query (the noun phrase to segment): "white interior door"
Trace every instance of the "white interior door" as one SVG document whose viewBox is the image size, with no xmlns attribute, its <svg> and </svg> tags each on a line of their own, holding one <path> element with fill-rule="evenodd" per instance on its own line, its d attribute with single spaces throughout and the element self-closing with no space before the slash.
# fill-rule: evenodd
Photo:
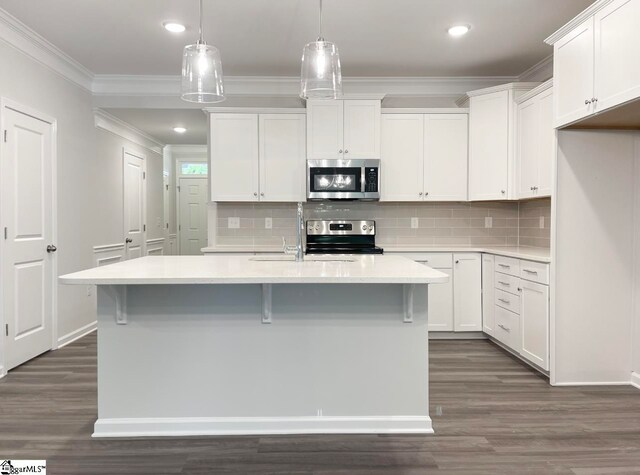
<svg viewBox="0 0 640 475">
<path fill-rule="evenodd" d="M 145 191 L 144 183 L 146 176 L 144 168 L 144 159 L 125 150 L 124 153 L 124 168 L 123 172 L 124 194 L 124 229 L 125 243 L 127 259 L 142 257 L 144 252 L 146 228 L 145 221 Z"/>
<path fill-rule="evenodd" d="M 53 125 L 5 106 L 3 111 L 6 135 L 0 167 L 3 239 L 2 255 L 2 311 L 6 328 L 2 329 L 6 344 L 6 368 L 10 369 L 52 348 L 53 334 L 53 316 L 55 277 L 54 216 L 54 166 Z"/>
<path fill-rule="evenodd" d="M 208 178 L 180 178 L 179 185 L 179 221 L 179 229 L 180 255 L 202 255 L 201 249 L 207 246 L 207 200 Z"/>
</svg>

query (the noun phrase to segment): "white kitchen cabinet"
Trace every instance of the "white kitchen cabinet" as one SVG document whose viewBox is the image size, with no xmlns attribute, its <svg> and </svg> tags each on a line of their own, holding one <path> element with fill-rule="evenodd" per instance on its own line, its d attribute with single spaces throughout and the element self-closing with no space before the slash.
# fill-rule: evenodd
<svg viewBox="0 0 640 475">
<path fill-rule="evenodd" d="M 517 199 L 515 187 L 515 157 L 517 98 L 539 84 L 535 83 L 514 83 L 501 86 L 470 92 L 469 109 L 469 201 Z"/>
<path fill-rule="evenodd" d="M 547 196 L 551 196 L 552 168 L 556 145 L 552 107 L 553 91 L 550 80 L 539 87 L 522 96 L 518 101 L 517 114 L 517 141 L 516 160 L 517 178 L 516 182 L 518 199 L 522 199 Z"/>
<path fill-rule="evenodd" d="M 306 164 L 304 159 L 305 153 L 305 134 L 306 122 L 304 114 L 259 114 L 259 164 L 260 186 L 260 201 L 267 201 L 292 202 L 305 201 L 306 188 L 305 183 Z"/>
<path fill-rule="evenodd" d="M 640 0 L 615 0 L 594 15 L 595 41 L 595 111 L 599 112 L 640 97 L 640 32 L 638 21 L 640 17 Z"/>
<path fill-rule="evenodd" d="M 481 255 L 474 253 L 457 253 L 453 255 L 454 261 L 453 273 L 454 287 L 454 331 L 460 332 L 465 331 L 482 331 L 482 284 Z"/>
<path fill-rule="evenodd" d="M 218 202 L 267 201 L 292 202 L 303 201 L 305 197 L 305 115 L 300 113 L 284 114 L 211 113 L 210 118 L 210 168 L 211 200 Z"/>
<path fill-rule="evenodd" d="M 554 126 L 559 127 L 586 117 L 593 112 L 594 82 L 594 21 L 591 17 L 572 31 L 554 45 Z"/>
<path fill-rule="evenodd" d="M 382 155 L 381 164 L 382 172 L 381 201 L 422 201 L 424 190 L 424 177 L 423 173 L 424 161 L 424 114 L 384 114 L 382 118 L 381 137 Z"/>
<path fill-rule="evenodd" d="M 468 197 L 468 114 L 426 114 L 424 120 L 424 193 L 423 198 L 428 201 L 466 201 Z"/>
<path fill-rule="evenodd" d="M 640 55 L 640 31 L 637 27 L 637 21 L 640 16 L 640 0 L 614 0 L 610 3 L 604 2 L 594 11 L 593 15 L 579 24 L 572 25 L 569 31 L 565 26 L 546 41 L 554 46 L 554 126 L 558 128 L 578 122 L 595 114 L 604 112 L 625 103 L 640 98 L 640 64 L 637 60 Z"/>
<path fill-rule="evenodd" d="M 380 139 L 381 117 L 381 101 L 368 99 L 347 100 L 307 100 L 307 159 L 357 159 L 380 158 L 381 150 Z"/>
<path fill-rule="evenodd" d="M 428 286 L 428 332 L 454 331 L 454 315 L 453 290 L 454 286 L 453 281 L 453 272 L 451 268 L 436 268 L 451 277 L 447 283 Z"/>
<path fill-rule="evenodd" d="M 521 292 L 520 314 L 521 336 L 520 353 L 523 357 L 545 370 L 549 370 L 549 286 L 525 280 L 521 280 L 520 286 Z"/>
<path fill-rule="evenodd" d="M 495 325 L 495 306 L 494 302 L 495 294 L 494 287 L 496 286 L 495 281 L 495 267 L 494 256 L 489 254 L 482 254 L 482 313 L 483 331 L 493 337 Z"/>
<path fill-rule="evenodd" d="M 382 123 L 382 201 L 467 201 L 468 124 L 468 114 L 383 114 Z"/>
<path fill-rule="evenodd" d="M 259 158 L 258 135 L 258 114 L 210 114 L 210 138 L 209 142 L 210 156 L 210 169 L 211 197 L 212 201 L 259 201 Z"/>
</svg>

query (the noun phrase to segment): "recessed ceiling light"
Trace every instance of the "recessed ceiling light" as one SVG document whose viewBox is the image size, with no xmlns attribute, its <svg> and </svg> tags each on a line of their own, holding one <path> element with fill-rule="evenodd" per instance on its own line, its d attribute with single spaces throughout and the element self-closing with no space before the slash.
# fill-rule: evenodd
<svg viewBox="0 0 640 475">
<path fill-rule="evenodd" d="M 174 132 L 181 134 L 185 133 L 187 129 L 183 127 L 175 127 L 173 128 Z"/>
<path fill-rule="evenodd" d="M 448 32 L 451 36 L 456 37 L 462 36 L 469 32 L 471 26 L 467 25 L 454 25 L 448 29 Z"/>
<path fill-rule="evenodd" d="M 174 22 L 164 22 L 163 24 L 164 28 L 170 32 L 175 33 L 181 33 L 185 31 L 186 27 L 182 24 Z"/>
</svg>

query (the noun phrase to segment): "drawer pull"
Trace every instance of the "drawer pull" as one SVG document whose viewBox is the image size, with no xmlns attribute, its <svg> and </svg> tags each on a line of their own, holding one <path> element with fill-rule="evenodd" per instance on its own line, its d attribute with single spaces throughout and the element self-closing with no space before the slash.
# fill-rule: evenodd
<svg viewBox="0 0 640 475">
<path fill-rule="evenodd" d="M 506 268 L 510 268 L 511 266 L 505 264 L 499 263 L 498 265 L 501 267 Z"/>
<path fill-rule="evenodd" d="M 500 298 L 498 300 L 506 304 L 510 304 L 510 301 Z"/>
<path fill-rule="evenodd" d="M 506 282 L 500 281 L 497 282 L 500 284 L 506 286 L 511 286 L 511 284 Z"/>
<path fill-rule="evenodd" d="M 533 271 L 528 269 L 521 269 L 525 272 L 531 274 L 537 275 L 538 273 L 537 271 Z"/>
<path fill-rule="evenodd" d="M 506 327 L 501 324 L 498 324 L 498 326 L 507 332 L 511 333 L 510 332 L 510 329 Z"/>
</svg>

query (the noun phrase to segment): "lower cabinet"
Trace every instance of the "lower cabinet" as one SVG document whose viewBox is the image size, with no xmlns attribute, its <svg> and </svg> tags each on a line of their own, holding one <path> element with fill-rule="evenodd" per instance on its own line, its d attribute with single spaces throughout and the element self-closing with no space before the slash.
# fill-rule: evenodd
<svg viewBox="0 0 640 475">
<path fill-rule="evenodd" d="M 454 292 L 453 275 L 453 270 L 450 268 L 435 268 L 438 270 L 450 276 L 449 280 L 446 284 L 430 285 L 428 288 L 428 330 L 431 332 L 454 331 L 454 311 L 453 296 Z"/>
<path fill-rule="evenodd" d="M 521 342 L 520 355 L 544 369 L 549 370 L 549 286 L 525 280 L 521 280 L 521 309 L 520 313 L 521 321 Z"/>
<path fill-rule="evenodd" d="M 482 257 L 482 311 L 483 331 L 489 335 L 494 337 L 495 321 L 495 305 L 494 301 L 495 295 L 495 259 L 493 255 L 483 254 Z"/>
<path fill-rule="evenodd" d="M 465 332 L 482 331 L 482 295 L 481 291 L 482 285 L 481 255 L 473 253 L 454 254 L 453 280 L 454 284 L 454 331 L 459 332 Z"/>
</svg>

